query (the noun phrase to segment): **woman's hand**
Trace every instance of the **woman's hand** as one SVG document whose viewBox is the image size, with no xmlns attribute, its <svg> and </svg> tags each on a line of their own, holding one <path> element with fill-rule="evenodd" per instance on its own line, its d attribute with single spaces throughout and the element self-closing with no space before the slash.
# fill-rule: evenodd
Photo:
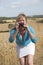
<svg viewBox="0 0 43 65">
<path fill-rule="evenodd" d="M 16 30 L 18 33 L 19 29 L 19 25 L 18 21 L 15 25 Z"/>
<path fill-rule="evenodd" d="M 27 31 L 28 27 L 28 24 L 24 24 L 24 27 Z"/>
</svg>

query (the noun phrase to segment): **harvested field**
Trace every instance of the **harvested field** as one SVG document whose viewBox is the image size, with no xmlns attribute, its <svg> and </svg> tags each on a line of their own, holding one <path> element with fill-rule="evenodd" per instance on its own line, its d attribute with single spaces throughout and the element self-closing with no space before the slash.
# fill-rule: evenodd
<svg viewBox="0 0 43 65">
<path fill-rule="evenodd" d="M 5 32 L 7 33 L 0 33 L 0 65 L 20 65 L 16 52 L 16 43 L 14 42 L 15 43 L 11 43 L 8 41 L 9 33 L 10 32 Z M 40 21 L 40 19 L 33 20 L 29 20 L 28 18 L 28 23 L 35 29 L 37 37 L 36 50 L 34 58 L 34 65 L 43 65 L 43 23 L 37 21 Z M 8 30 L 8 24 L 10 23 L 5 23 L 7 24 L 0 24 L 0 30 Z M 43 19 L 42 17 L 41 21 Z"/>
</svg>

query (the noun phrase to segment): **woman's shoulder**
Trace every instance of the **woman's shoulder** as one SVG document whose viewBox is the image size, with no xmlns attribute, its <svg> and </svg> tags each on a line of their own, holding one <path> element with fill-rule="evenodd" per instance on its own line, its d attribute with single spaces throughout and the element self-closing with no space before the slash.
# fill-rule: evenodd
<svg viewBox="0 0 43 65">
<path fill-rule="evenodd" d="M 28 25 L 28 29 L 33 33 L 35 33 L 35 32 L 34 28 L 30 25 Z"/>
<path fill-rule="evenodd" d="M 17 29 L 13 28 L 11 30 L 10 28 L 10 33 L 13 33 L 17 31 L 15 30 Z"/>
<path fill-rule="evenodd" d="M 9 30 L 12 31 L 14 31 L 12 30 L 16 31 L 16 28 L 12 28 L 12 29 Z"/>
<path fill-rule="evenodd" d="M 30 29 L 32 29 L 34 28 L 30 25 L 28 25 L 29 30 Z"/>
</svg>

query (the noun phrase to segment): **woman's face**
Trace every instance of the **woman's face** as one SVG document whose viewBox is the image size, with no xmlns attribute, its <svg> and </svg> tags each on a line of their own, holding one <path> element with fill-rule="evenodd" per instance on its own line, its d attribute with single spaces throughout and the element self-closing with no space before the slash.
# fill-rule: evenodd
<svg viewBox="0 0 43 65">
<path fill-rule="evenodd" d="M 26 24 L 26 20 L 25 17 L 20 17 L 22 18 L 18 19 L 18 23 L 22 23 Z"/>
<path fill-rule="evenodd" d="M 25 17 L 20 17 L 22 18 L 18 19 L 18 23 L 22 23 L 26 24 L 26 21 Z M 25 32 L 24 28 L 20 28 L 20 32 L 22 33 L 26 33 Z"/>
</svg>

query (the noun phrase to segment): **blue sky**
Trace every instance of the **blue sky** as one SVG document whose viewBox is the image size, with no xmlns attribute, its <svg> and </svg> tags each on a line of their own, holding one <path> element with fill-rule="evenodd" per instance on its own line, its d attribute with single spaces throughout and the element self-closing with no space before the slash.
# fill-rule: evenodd
<svg viewBox="0 0 43 65">
<path fill-rule="evenodd" d="M 43 0 L 0 0 L 0 16 L 13 17 L 18 15 L 19 13 L 23 13 L 27 15 L 27 16 L 36 15 L 43 15 Z"/>
</svg>

